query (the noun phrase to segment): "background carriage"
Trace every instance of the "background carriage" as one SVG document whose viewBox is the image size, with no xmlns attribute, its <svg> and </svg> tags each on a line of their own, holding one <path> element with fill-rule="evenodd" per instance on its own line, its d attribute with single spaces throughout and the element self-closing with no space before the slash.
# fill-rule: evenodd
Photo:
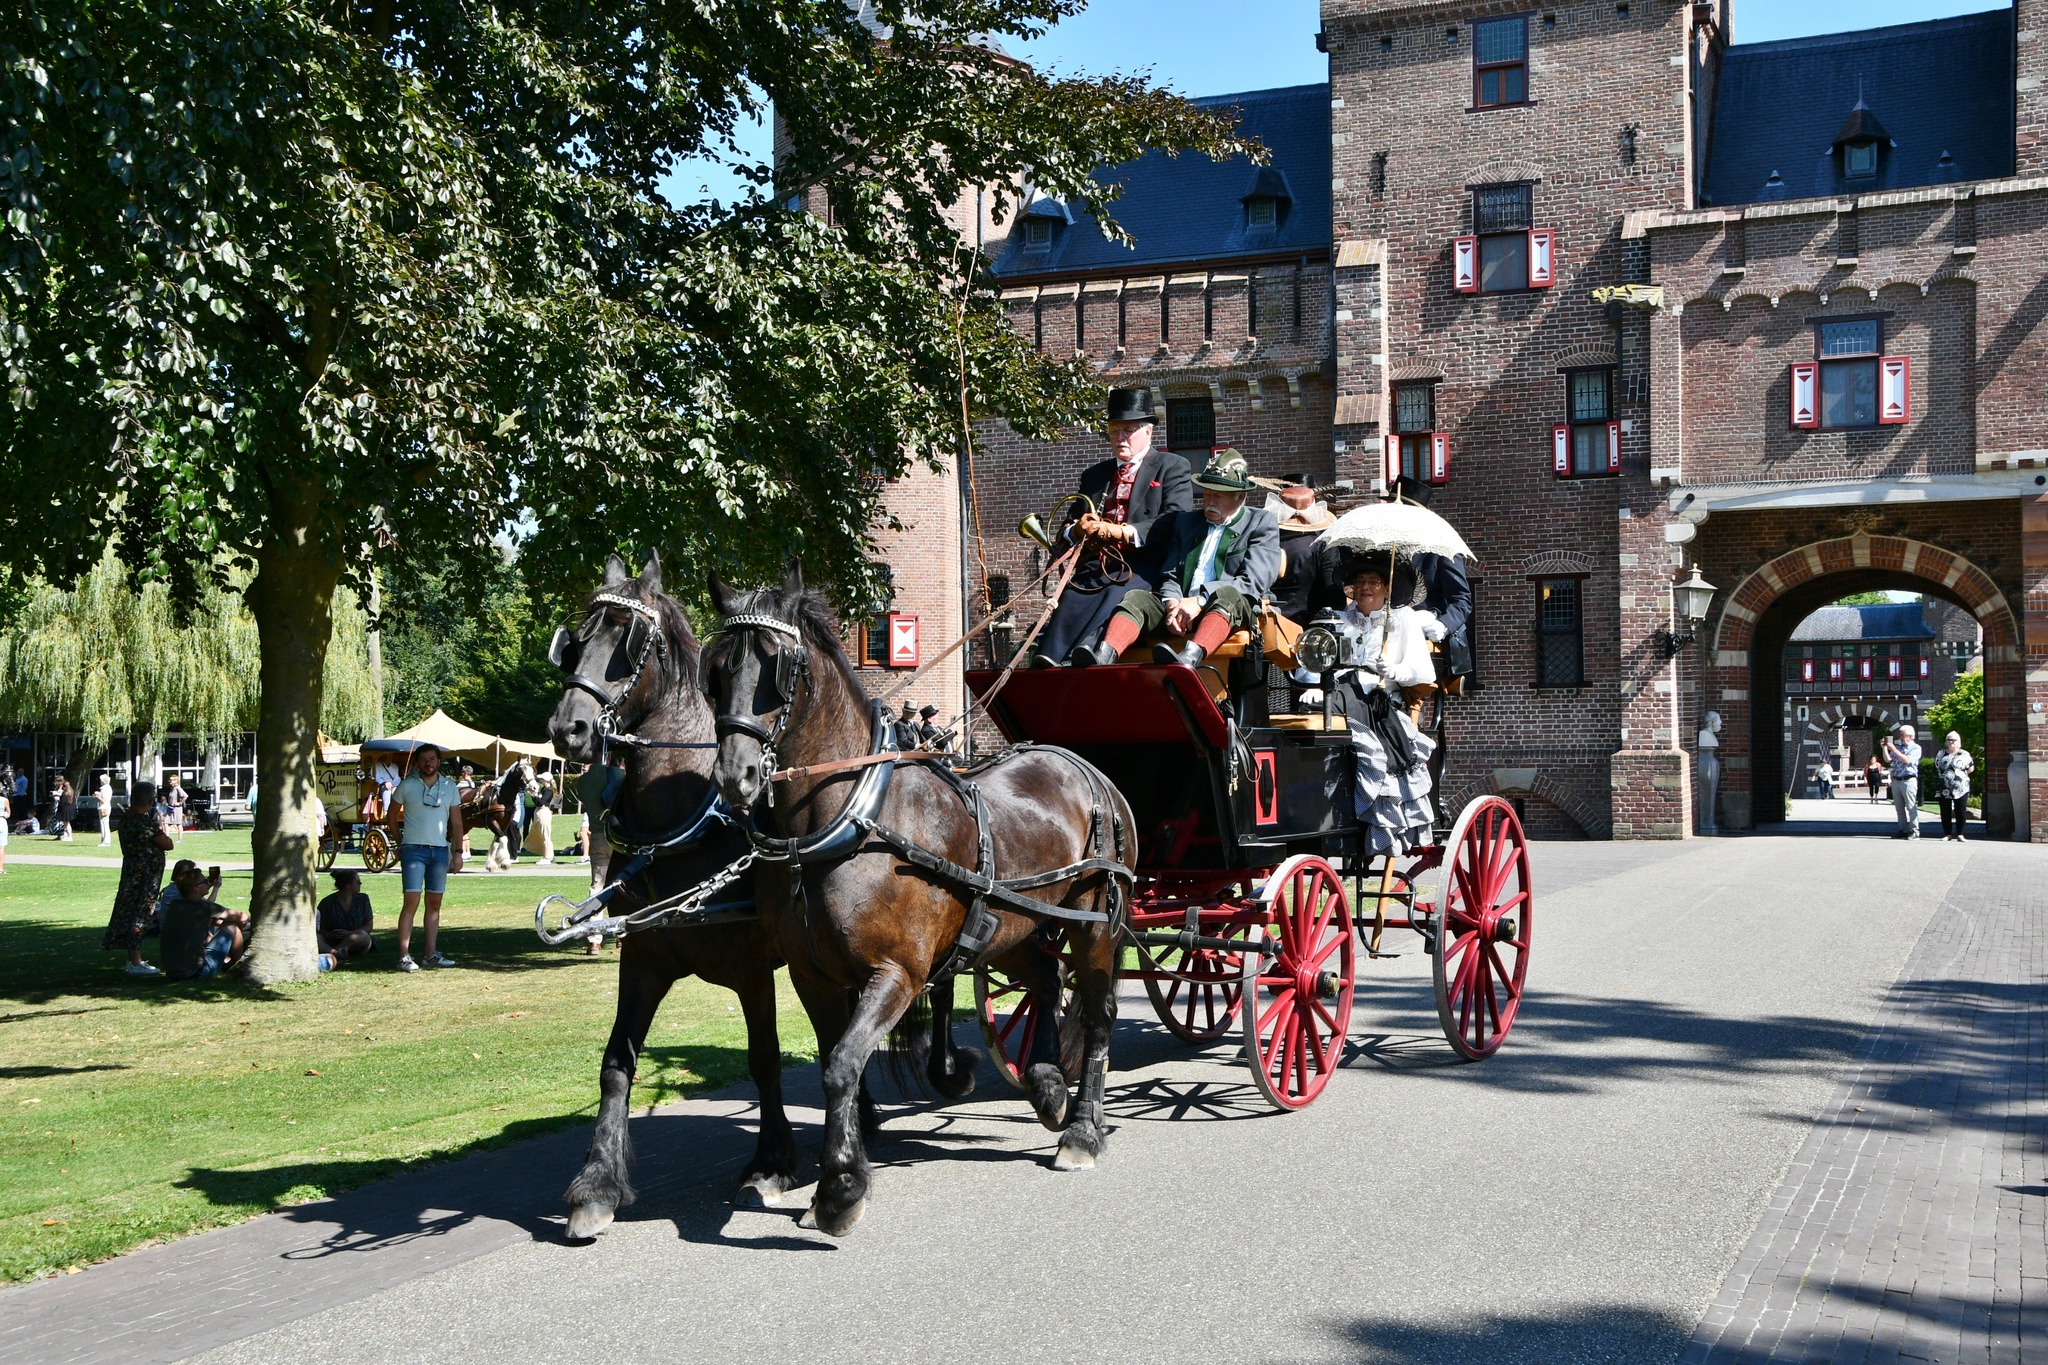
<svg viewBox="0 0 2048 1365">
<path fill-rule="evenodd" d="M 1352 812 L 1352 752 L 1342 716 L 1266 713 L 1265 662 L 1241 635 L 1199 668 L 1154 665 L 1020 671 L 997 690 L 998 672 L 972 672 L 967 680 L 1008 740 L 1061 744 L 1099 766 L 1127 797 L 1138 821 L 1138 880 L 1129 910 L 1126 978 L 1142 979 L 1159 1020 L 1176 1036 L 1199 1045 L 1238 1035 L 1259 1090 L 1280 1108 L 1301 1108 L 1320 1094 L 1344 1056 L 1358 955 L 1379 955 L 1386 929 L 1413 929 L 1432 958 L 1437 1011 L 1445 1038 L 1463 1058 L 1481 1060 L 1499 1048 L 1519 1013 L 1527 970 L 1533 900 L 1525 835 L 1512 806 L 1492 795 L 1470 801 L 1431 844 L 1404 855 L 1367 857 Z M 977 977 L 976 1003 L 997 1069 L 1019 1086 L 1036 1029 L 1051 1026 L 1019 984 L 998 971 Z M 1432 726 L 1442 744 L 1441 702 Z"/>
<path fill-rule="evenodd" d="M 387 757 L 402 772 L 406 771 L 412 751 L 423 741 L 395 738 L 372 739 L 355 746 L 322 745 L 315 773 L 316 788 L 328 822 L 320 841 L 317 864 L 320 871 L 330 871 L 342 853 L 359 853 L 364 869 L 372 874 L 387 870 L 396 864 L 398 840 L 397 826 L 392 821 L 366 818 L 364 807 L 376 790 L 372 775 L 379 760 Z"/>
</svg>

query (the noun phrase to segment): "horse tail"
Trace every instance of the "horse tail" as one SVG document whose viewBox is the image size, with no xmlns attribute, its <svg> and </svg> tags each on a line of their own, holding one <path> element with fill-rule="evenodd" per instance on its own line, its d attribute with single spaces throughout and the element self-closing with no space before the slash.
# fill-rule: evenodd
<svg viewBox="0 0 2048 1365">
<path fill-rule="evenodd" d="M 885 1051 L 887 1069 L 903 1093 L 930 1096 L 932 1092 L 926 1075 L 932 1044 L 934 1013 L 928 991 L 920 991 L 890 1030 Z"/>
</svg>

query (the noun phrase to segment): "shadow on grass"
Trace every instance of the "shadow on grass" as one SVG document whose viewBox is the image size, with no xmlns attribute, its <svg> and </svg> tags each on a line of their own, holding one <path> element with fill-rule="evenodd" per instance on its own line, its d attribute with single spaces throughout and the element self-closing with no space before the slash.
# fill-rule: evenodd
<svg viewBox="0 0 2048 1365">
<path fill-rule="evenodd" d="M 0 1001 L 30 1006 L 79 995 L 154 1004 L 275 998 L 280 993 L 253 986 L 237 973 L 213 979 L 175 982 L 126 975 L 121 954 L 102 949 L 104 926 L 40 919 L 0 920 Z M 497 973 L 574 968 L 582 963 L 578 955 L 541 945 L 530 929 L 501 926 L 450 928 L 444 935 L 444 947 L 461 962 L 458 970 Z M 390 969 L 395 957 L 395 937 L 388 926 L 379 924 L 379 953 L 373 960 L 343 969 L 349 973 Z M 48 1016 L 38 1013 L 0 1015 L 0 1022 Z M 158 952 L 153 939 L 145 950 L 146 959 Z M 415 929 L 415 948 L 421 942 Z"/>
<path fill-rule="evenodd" d="M 39 1079 L 95 1072 L 127 1070 L 128 1066 L 116 1064 L 95 1064 L 67 1066 L 29 1064 L 25 1065 L 0 1067 L 0 1079 Z"/>
</svg>

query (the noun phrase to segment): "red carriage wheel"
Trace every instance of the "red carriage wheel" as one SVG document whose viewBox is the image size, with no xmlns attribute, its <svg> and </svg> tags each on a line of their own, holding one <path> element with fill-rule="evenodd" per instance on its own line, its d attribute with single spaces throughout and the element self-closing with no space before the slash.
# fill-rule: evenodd
<svg viewBox="0 0 2048 1365">
<path fill-rule="evenodd" d="M 1145 978 L 1145 988 L 1160 1022 L 1174 1035 L 1190 1043 L 1207 1044 L 1224 1037 L 1235 1025 L 1242 1000 L 1244 953 L 1218 949 L 1177 947 L 1149 953 L 1148 971 L 1169 974 L 1170 979 Z M 1203 927 L 1205 936 L 1251 942 L 1257 926 L 1239 924 Z"/>
<path fill-rule="evenodd" d="M 1046 1025 L 1040 1004 L 1030 996 L 1023 982 L 998 967 L 980 968 L 973 974 L 976 1012 L 991 1060 L 1000 1076 L 1015 1089 L 1025 1090 L 1023 1074 L 1038 1030 Z M 1071 1007 L 1073 992 L 1062 962 L 1059 1016 L 1061 1065 L 1070 1083 L 1079 1081 L 1086 1047 L 1083 1030 Z"/>
<path fill-rule="evenodd" d="M 1304 1108 L 1320 1094 L 1342 1059 L 1353 1001 L 1356 944 L 1348 901 L 1335 869 L 1320 857 L 1300 855 L 1287 859 L 1267 880 L 1261 897 L 1271 918 L 1264 937 L 1279 950 L 1271 955 L 1244 954 L 1244 1007 L 1241 1012 L 1246 1054 L 1262 1093 L 1284 1110 Z"/>
<path fill-rule="evenodd" d="M 1447 840 L 1434 905 L 1437 920 L 1432 947 L 1437 1005 L 1443 1033 L 1456 1051 L 1467 1060 L 1482 1060 L 1497 1050 L 1516 1020 L 1524 992 L 1533 903 L 1526 838 L 1513 807 L 1495 795 L 1471 801 L 1461 812 Z"/>
</svg>

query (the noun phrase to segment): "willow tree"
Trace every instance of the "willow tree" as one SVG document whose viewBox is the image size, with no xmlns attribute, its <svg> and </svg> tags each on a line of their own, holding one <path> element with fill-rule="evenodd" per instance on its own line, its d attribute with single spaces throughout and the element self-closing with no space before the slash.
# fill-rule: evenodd
<svg viewBox="0 0 2048 1365">
<path fill-rule="evenodd" d="M 31 581 L 0 634 L 0 715 L 13 721 L 81 732 L 84 742 L 73 769 L 92 767 L 117 733 L 133 731 L 150 737 L 150 753 L 172 729 L 210 740 L 252 729 L 259 713 L 259 651 L 256 626 L 238 592 L 206 582 L 190 604 L 174 603 L 164 583 L 136 584 L 111 549 L 73 587 Z M 344 591 L 338 594 L 323 683 L 322 729 L 342 739 L 359 739 L 369 730 L 375 703 L 367 656 L 367 617 Z"/>
<path fill-rule="evenodd" d="M 16 555 L 0 572 L 78 570 L 110 535 L 145 551 L 130 566 L 184 596 L 239 565 L 259 634 L 262 680 L 252 975 L 260 982 L 312 975 L 312 766 L 335 587 L 360 584 L 366 552 L 487 551 L 492 536 L 538 519 L 556 576 L 586 572 L 607 550 L 653 544 L 680 570 L 759 571 L 797 550 L 820 576 L 863 590 L 876 477 L 951 447 L 963 406 L 1039 434 L 1086 411 L 1086 377 L 1013 337 L 948 208 L 983 188 L 1023 184 L 1100 208 L 1113 194 L 1092 172 L 1155 146 L 1240 151 L 1225 119 L 1129 78 L 1057 79 L 1001 57 L 981 37 L 1028 41 L 1083 0 L 780 0 L 774 5 L 665 0 L 643 5 L 464 0 L 18 0 L 0 9 L 0 359 L 9 399 L 0 412 L 0 530 Z M 773 103 L 789 155 L 781 168 L 741 165 L 760 192 L 739 206 L 665 201 L 660 185 L 681 157 L 739 160 L 733 130 Z M 837 209 L 830 222 L 779 205 L 821 187 Z"/>
</svg>

